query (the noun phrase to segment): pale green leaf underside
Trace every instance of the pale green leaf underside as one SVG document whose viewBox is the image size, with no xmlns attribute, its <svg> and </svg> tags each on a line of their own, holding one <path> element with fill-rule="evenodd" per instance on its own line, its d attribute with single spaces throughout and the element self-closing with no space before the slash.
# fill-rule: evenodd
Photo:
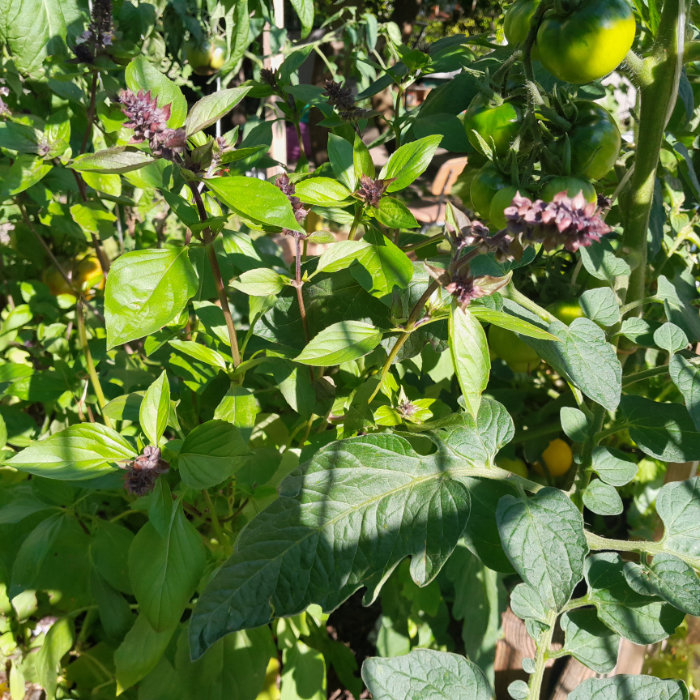
<svg viewBox="0 0 700 700">
<path fill-rule="evenodd" d="M 429 582 L 440 570 L 465 528 L 470 510 L 470 496 L 464 484 L 478 468 L 491 463 L 496 452 L 512 433 L 512 423 L 499 403 L 484 400 L 478 423 L 466 416 L 442 433 L 436 454 L 419 455 L 404 438 L 394 435 L 373 435 L 333 443 L 320 450 L 299 474 L 291 476 L 282 484 L 280 498 L 258 516 L 241 533 L 234 556 L 219 571 L 201 597 L 190 624 L 190 638 L 193 657 L 201 655 L 214 641 L 229 632 L 268 623 L 275 616 L 294 615 L 313 602 L 330 611 L 363 585 L 367 587 L 366 600 L 372 600 L 388 575 L 403 558 L 412 555 L 411 575 L 420 586 Z"/>
<path fill-rule="evenodd" d="M 569 599 L 576 584 L 583 576 L 583 562 L 588 550 L 583 529 L 583 521 L 580 513 L 572 502 L 561 490 L 546 487 L 528 499 L 517 498 L 507 495 L 500 499 L 497 510 L 498 527 L 505 552 L 516 570 L 527 584 L 537 591 L 544 604 L 550 609 L 560 610 Z"/>
<path fill-rule="evenodd" d="M 687 700 L 688 692 L 685 686 L 681 681 L 669 680 L 662 680 L 655 677 L 640 675 L 625 675 L 621 674 L 611 678 L 591 679 L 586 680 L 569 695 L 569 700 Z"/>
<path fill-rule="evenodd" d="M 454 700 L 458 697 L 473 700 L 490 700 L 492 694 L 487 680 L 480 668 L 462 655 L 425 649 L 416 649 L 409 654 L 392 658 L 369 657 L 362 666 L 362 677 L 375 700 Z"/>
</svg>

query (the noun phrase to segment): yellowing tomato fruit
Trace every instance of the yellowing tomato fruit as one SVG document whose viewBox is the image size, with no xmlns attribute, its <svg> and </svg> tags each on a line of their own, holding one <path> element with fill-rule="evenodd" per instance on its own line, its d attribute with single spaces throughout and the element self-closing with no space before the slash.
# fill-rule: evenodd
<svg viewBox="0 0 700 700">
<path fill-rule="evenodd" d="M 554 477 L 560 476 L 568 472 L 573 462 L 573 456 L 571 448 L 565 441 L 560 438 L 556 438 L 550 442 L 542 454 L 542 458 L 545 467 L 549 474 Z M 540 473 L 542 473 L 541 469 L 535 469 Z"/>
<path fill-rule="evenodd" d="M 636 28 L 633 12 L 626 0 L 585 0 L 572 10 L 548 10 L 537 33 L 537 44 L 540 61 L 553 75 L 561 80 L 576 84 L 591 82 L 607 75 L 621 63 L 632 46 Z"/>
</svg>

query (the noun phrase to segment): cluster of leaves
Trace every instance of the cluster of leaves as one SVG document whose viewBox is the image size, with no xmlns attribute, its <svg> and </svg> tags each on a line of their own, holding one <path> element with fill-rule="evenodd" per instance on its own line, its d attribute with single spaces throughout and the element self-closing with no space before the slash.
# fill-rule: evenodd
<svg viewBox="0 0 700 700">
<path fill-rule="evenodd" d="M 614 670 L 620 638 L 647 645 L 669 638 L 687 615 L 700 616 L 700 477 L 663 485 L 665 464 L 700 460 L 700 369 L 692 349 L 700 340 L 696 286 L 698 181 L 693 160 L 698 125 L 696 45 L 688 41 L 686 73 L 659 28 L 684 19 L 675 2 L 637 8 L 652 72 L 637 65 L 641 102 L 639 140 L 597 184 L 603 207 L 563 193 L 550 201 L 516 195 L 501 208 L 506 226 L 475 220 L 472 197 L 447 208 L 445 224 L 423 231 L 408 205 L 441 146 L 478 164 L 539 188 L 571 160 L 561 122 L 583 97 L 603 96 L 601 86 L 568 87 L 532 65 L 531 48 L 499 47 L 482 56 L 487 39 L 449 36 L 424 52 L 403 44 L 396 26 L 350 9 L 319 19 L 309 1 L 293 1 L 303 34 L 321 23 L 328 35 L 296 46 L 273 32 L 284 59 L 276 70 L 253 67 L 248 81 L 190 97 L 197 86 L 179 68 L 178 33 L 233 26 L 220 79 L 229 84 L 273 11 L 265 3 L 242 0 L 197 9 L 174 3 L 159 27 L 155 5 L 95 2 L 91 17 L 79 4 L 14 2 L 0 26 L 4 46 L 0 136 L 0 291 L 4 299 L 0 332 L 0 687 L 16 700 L 38 685 L 52 698 L 280 697 L 306 697 L 325 697 L 330 672 L 355 696 L 366 686 L 375 698 L 493 697 L 495 644 L 506 599 L 535 642 L 536 656 L 522 663 L 529 680 L 510 685 L 511 698 L 540 698 L 546 660 L 569 655 L 601 675 Z M 381 601 L 373 655 L 361 664 L 334 635 L 329 615 L 362 588 L 365 604 Z M 309 109 L 324 135 L 328 161 L 281 167 L 267 155 L 275 118 L 300 128 Z M 342 32 L 355 32 L 359 94 L 334 73 L 322 86 L 299 83 L 301 64 Z M 584 681 L 571 697 L 688 697 L 682 680 L 620 675 Z M 532 140 L 484 138 L 470 121 L 485 94 L 516 101 Z M 507 330 L 535 354 L 534 368 L 524 373 L 490 353 L 485 326 Z M 414 110 L 404 107 L 404 92 L 426 74 L 460 71 Z M 368 140 L 369 99 L 389 87 L 397 99 L 376 142 Z M 574 465 L 555 473 L 538 465 L 551 437 L 572 444 Z M 92 250 L 106 280 L 105 289 L 73 274 L 71 259 Z M 670 66 L 680 99 L 671 120 L 653 108 Z M 545 308 L 553 300 L 578 297 L 581 317 L 563 322 Z M 627 245 L 640 215 L 649 217 L 648 258 Z M 519 476 L 498 466 L 501 458 L 524 458 L 534 469 Z M 658 170 L 652 189 L 630 189 L 649 162 Z M 231 110 L 250 110 L 247 125 L 221 133 Z M 386 144 L 392 152 L 378 173 L 369 148 Z M 272 165 L 278 171 L 267 180 L 254 176 Z"/>
</svg>

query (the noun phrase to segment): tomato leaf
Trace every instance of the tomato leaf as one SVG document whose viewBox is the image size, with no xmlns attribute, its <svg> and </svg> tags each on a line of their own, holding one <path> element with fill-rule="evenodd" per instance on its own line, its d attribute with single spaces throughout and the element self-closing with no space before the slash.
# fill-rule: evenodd
<svg viewBox="0 0 700 700">
<path fill-rule="evenodd" d="M 407 655 L 390 658 L 371 657 L 365 660 L 362 667 L 362 677 L 375 700 L 412 700 L 419 697 L 424 697 L 436 700 L 452 700 L 457 697 L 473 700 L 489 700 L 492 696 L 489 684 L 482 670 L 474 663 L 459 654 L 423 649 L 416 649 Z"/>
<path fill-rule="evenodd" d="M 596 606 L 598 617 L 611 629 L 621 636 L 637 644 L 650 644 L 664 639 L 673 632 L 685 615 L 667 603 L 658 601 L 642 595 L 632 590 L 626 581 L 623 571 L 624 563 L 617 552 L 595 553 L 586 560 L 585 573 L 590 590 L 588 595 L 591 602 Z"/>
<path fill-rule="evenodd" d="M 616 665 L 620 639 L 618 635 L 612 632 L 598 619 L 594 611 L 590 609 L 580 609 L 565 613 L 561 616 L 560 623 L 565 635 L 565 641 L 564 650 L 573 656 L 579 661 L 599 673 L 610 673 Z"/>
<path fill-rule="evenodd" d="M 386 577 L 402 559 L 412 555 L 411 576 L 422 586 L 434 578 L 452 551 L 468 520 L 470 499 L 468 491 L 450 471 L 454 467 L 466 475 L 465 459 L 417 454 L 405 439 L 391 435 L 373 435 L 333 443 L 317 452 L 300 473 L 283 481 L 279 498 L 248 525 L 239 538 L 233 557 L 222 567 L 201 596 L 190 623 L 190 643 L 194 659 L 227 632 L 266 624 L 274 616 L 293 615 L 314 601 L 329 611 L 362 586 L 367 586 L 366 600 L 373 600 Z M 302 558 L 306 561 L 308 576 L 300 586 L 295 562 Z M 440 512 L 439 521 L 431 521 L 431 512 Z"/>
<path fill-rule="evenodd" d="M 623 697 L 635 698 L 633 700 L 656 700 L 660 698 L 667 700 L 688 700 L 688 691 L 683 681 L 671 680 L 662 680 L 653 676 L 620 674 L 610 678 L 595 678 L 587 679 L 569 694 L 569 700 L 618 700 Z"/>
<path fill-rule="evenodd" d="M 588 550 L 583 529 L 583 520 L 581 514 L 566 494 L 555 488 L 544 488 L 532 497 L 518 498 L 507 495 L 500 499 L 496 513 L 499 533 L 507 556 L 522 579 L 535 590 L 548 610 L 561 610 L 571 597 L 574 587 L 583 576 L 583 562 Z"/>
</svg>

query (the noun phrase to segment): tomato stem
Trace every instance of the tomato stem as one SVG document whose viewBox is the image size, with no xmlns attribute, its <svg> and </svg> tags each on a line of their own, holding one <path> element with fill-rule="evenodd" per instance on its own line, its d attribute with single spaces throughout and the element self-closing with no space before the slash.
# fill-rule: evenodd
<svg viewBox="0 0 700 700">
<path fill-rule="evenodd" d="M 662 142 L 665 128 L 676 100 L 683 64 L 686 11 L 685 0 L 666 0 L 663 5 L 660 25 L 652 57 L 653 67 L 649 68 L 653 78 L 651 84 L 641 86 L 641 100 L 639 124 L 636 142 L 637 149 L 633 172 L 625 198 L 625 208 L 628 213 L 622 240 L 622 254 L 630 262 L 631 272 L 626 289 L 621 289 L 622 302 L 631 302 L 646 297 L 647 233 Z"/>
</svg>

